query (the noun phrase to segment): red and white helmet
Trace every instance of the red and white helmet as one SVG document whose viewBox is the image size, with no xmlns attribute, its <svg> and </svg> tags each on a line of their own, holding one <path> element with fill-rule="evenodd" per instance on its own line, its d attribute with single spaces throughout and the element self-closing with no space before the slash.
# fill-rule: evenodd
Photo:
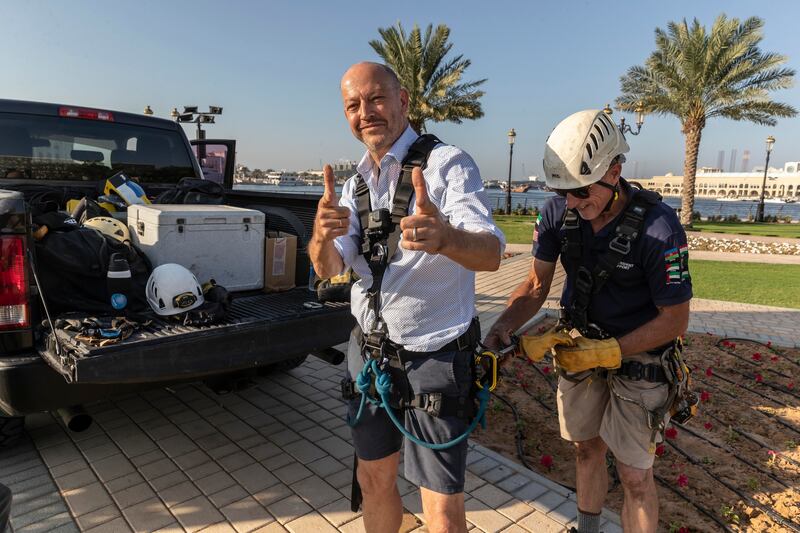
<svg viewBox="0 0 800 533">
<path fill-rule="evenodd" d="M 574 113 L 563 120 L 553 129 L 546 142 L 543 164 L 547 186 L 553 189 L 575 189 L 589 185 L 598 181 L 604 176 L 614 158 L 629 151 L 629 147 L 622 133 L 609 117 L 601 110 L 585 110 Z"/>
</svg>

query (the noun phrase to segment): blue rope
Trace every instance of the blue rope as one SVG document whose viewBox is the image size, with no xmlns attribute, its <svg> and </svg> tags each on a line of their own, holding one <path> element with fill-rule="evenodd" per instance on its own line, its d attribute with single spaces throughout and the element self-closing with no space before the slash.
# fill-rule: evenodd
<svg viewBox="0 0 800 533">
<path fill-rule="evenodd" d="M 463 434 L 445 443 L 432 443 L 421 440 L 409 432 L 397 417 L 390 405 L 391 379 L 390 373 L 381 372 L 376 360 L 372 359 L 363 367 L 356 380 L 357 387 L 361 393 L 361 399 L 359 409 L 354 420 L 351 420 L 348 415 L 347 423 L 352 427 L 358 424 L 362 416 L 367 400 L 385 409 L 391 420 L 404 437 L 416 444 L 434 450 L 443 450 L 456 445 L 467 439 L 480 422 L 482 429 L 486 428 L 485 414 L 490 396 L 490 392 L 487 387 L 481 388 L 477 394 L 480 403 L 477 414 Z M 367 392 L 371 382 L 370 374 L 375 374 L 376 389 L 380 397 L 380 402 L 373 398 L 369 398 Z"/>
</svg>

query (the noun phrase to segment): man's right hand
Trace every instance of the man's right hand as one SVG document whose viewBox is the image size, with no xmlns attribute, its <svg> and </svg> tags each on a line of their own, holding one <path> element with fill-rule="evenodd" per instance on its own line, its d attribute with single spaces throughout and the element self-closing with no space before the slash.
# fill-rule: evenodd
<svg viewBox="0 0 800 533">
<path fill-rule="evenodd" d="M 511 345 L 513 342 L 511 338 L 513 331 L 496 322 L 489 331 L 484 339 L 483 344 L 488 349 L 497 351 Z"/>
<path fill-rule="evenodd" d="M 336 238 L 347 234 L 349 229 L 350 219 L 350 209 L 346 207 L 340 207 L 335 190 L 335 181 L 333 171 L 331 165 L 325 165 L 323 170 L 324 176 L 324 193 L 319 202 L 315 219 L 313 236 L 320 243 L 331 241 Z"/>
</svg>

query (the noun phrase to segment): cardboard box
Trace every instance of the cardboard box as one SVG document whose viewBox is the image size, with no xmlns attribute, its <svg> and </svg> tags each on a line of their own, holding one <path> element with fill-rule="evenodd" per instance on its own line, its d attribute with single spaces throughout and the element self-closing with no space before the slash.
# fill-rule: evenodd
<svg viewBox="0 0 800 533">
<path fill-rule="evenodd" d="M 277 231 L 268 231 L 266 236 L 264 278 L 264 292 L 276 292 L 295 288 L 295 270 L 297 246 L 297 236 Z"/>
</svg>

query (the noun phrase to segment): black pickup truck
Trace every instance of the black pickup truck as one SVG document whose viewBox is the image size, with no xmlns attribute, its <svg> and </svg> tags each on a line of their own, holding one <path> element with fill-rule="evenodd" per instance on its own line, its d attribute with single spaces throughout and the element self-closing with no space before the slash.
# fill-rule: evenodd
<svg viewBox="0 0 800 533">
<path fill-rule="evenodd" d="M 25 414 L 69 408 L 118 394 L 190 380 L 225 383 L 229 376 L 241 376 L 267 367 L 299 365 L 308 354 L 317 354 L 332 362 L 336 355 L 331 347 L 346 340 L 353 323 L 348 304 L 317 304 L 315 293 L 308 290 L 309 262 L 306 249 L 318 199 L 308 195 L 246 191 L 233 188 L 235 142 L 219 140 L 189 141 L 178 123 L 149 116 L 55 104 L 0 100 L 0 446 L 9 444 L 21 434 Z M 270 294 L 259 291 L 235 293 L 230 314 L 225 322 L 213 326 L 189 327 L 158 319 L 123 342 L 103 347 L 92 347 L 61 336 L 55 350 L 47 320 L 34 276 L 36 266 L 28 200 L 39 188 L 61 191 L 65 199 L 97 196 L 106 178 L 121 170 L 136 176 L 150 198 L 188 176 L 220 181 L 226 192 L 226 204 L 263 211 L 269 228 L 298 235 L 296 290 Z"/>
</svg>

